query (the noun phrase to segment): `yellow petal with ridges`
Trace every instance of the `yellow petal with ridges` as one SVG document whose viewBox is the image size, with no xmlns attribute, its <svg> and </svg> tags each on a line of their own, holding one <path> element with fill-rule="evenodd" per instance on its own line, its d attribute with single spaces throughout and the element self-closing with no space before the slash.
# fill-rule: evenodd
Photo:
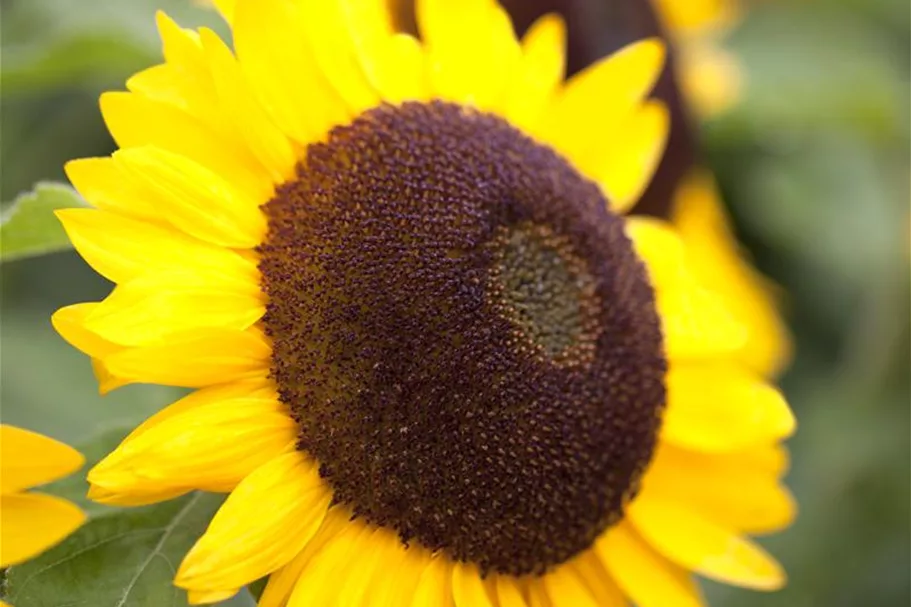
<svg viewBox="0 0 911 607">
<path fill-rule="evenodd" d="M 796 423 L 794 416 L 780 392 L 760 378 L 736 363 L 724 362 L 682 363 L 672 364 L 666 380 L 668 400 L 661 431 L 662 439 L 677 445 L 699 451 L 718 452 L 734 451 L 786 438 L 794 432 Z"/>
<path fill-rule="evenodd" d="M 566 38 L 566 27 L 562 17 L 556 14 L 549 14 L 540 18 L 531 25 L 521 41 L 521 55 L 520 63 L 515 70 L 509 88 L 504 113 L 512 125 L 532 134 L 536 134 L 542 115 L 551 102 L 563 79 L 565 70 Z"/>
<path fill-rule="evenodd" d="M 196 589 L 240 587 L 271 573 L 290 562 L 314 536 L 326 514 L 331 498 L 331 491 L 320 477 L 317 463 L 298 450 L 273 459 L 255 470 L 241 481 L 215 515 L 201 539 L 195 544 L 182 563 L 174 583 L 180 587 Z"/>
<path fill-rule="evenodd" d="M 143 220 L 148 225 L 156 224 L 168 228 L 165 219 L 147 198 L 147 193 L 141 185 L 131 180 L 109 156 L 102 158 L 84 158 L 69 161 L 64 165 L 64 169 L 71 183 L 84 199 L 93 206 L 106 212 Z M 71 209 L 83 211 L 88 209 Z"/>
<path fill-rule="evenodd" d="M 630 504 L 628 516 L 637 529 L 655 548 L 669 559 L 684 567 L 721 582 L 760 590 L 773 590 L 781 588 L 785 581 L 785 575 L 779 564 L 761 548 L 731 531 L 717 525 L 696 514 L 669 501 L 650 499 L 644 496 Z"/>
<path fill-rule="evenodd" d="M 121 148 L 153 146 L 192 160 L 217 175 L 230 176 L 232 186 L 247 196 L 261 203 L 271 198 L 274 186 L 269 173 L 247 150 L 243 141 L 228 138 L 189 114 L 174 106 L 133 93 L 119 92 L 103 93 L 100 99 L 102 113 L 113 138 Z"/>
<path fill-rule="evenodd" d="M 222 403 L 229 403 L 236 400 L 255 399 L 259 400 L 268 399 L 278 402 L 278 397 L 273 383 L 264 376 L 234 381 L 224 384 L 200 389 L 195 391 L 162 409 L 134 429 L 122 442 L 122 445 L 137 437 L 153 427 L 177 415 L 199 407 Z"/>
<path fill-rule="evenodd" d="M 264 201 L 249 197 L 233 186 L 231 182 L 187 158 L 156 147 L 145 146 L 114 152 L 113 159 L 122 171 L 146 192 L 146 199 L 157 207 L 167 220 L 187 234 L 218 246 L 238 248 L 253 248 L 261 243 L 266 231 L 266 220 L 259 206 Z"/>
<path fill-rule="evenodd" d="M 493 607 L 494 604 L 486 591 L 484 582 L 481 578 L 480 572 L 474 564 L 455 562 L 452 568 L 452 591 L 455 607 Z"/>
<path fill-rule="evenodd" d="M 338 93 L 352 114 L 356 115 L 379 104 L 380 97 L 368 81 L 360 62 L 346 15 L 345 1 L 341 0 L 321 0 L 308 3 L 305 22 L 306 36 L 310 42 L 314 59 L 321 73 Z M 358 24 L 362 27 L 383 27 L 382 23 Z"/>
<path fill-rule="evenodd" d="M 131 487 L 127 490 L 122 491 L 112 490 L 91 484 L 86 496 L 93 501 L 109 505 L 133 507 L 153 504 L 173 499 L 194 490 L 192 487 L 185 487 L 162 489 L 151 489 L 143 487 Z"/>
<path fill-rule="evenodd" d="M 635 204 L 650 182 L 665 150 L 669 125 L 669 112 L 662 102 L 647 102 L 630 116 L 613 136 L 614 140 L 607 151 L 595 162 L 584 161 L 582 168 L 584 173 L 594 178 L 606 191 L 610 208 L 617 213 L 625 213 Z"/>
<path fill-rule="evenodd" d="M 297 555 L 283 567 L 271 574 L 258 603 L 258 607 L 284 607 L 302 573 L 313 557 L 335 538 L 338 533 L 352 524 L 350 512 L 342 507 L 337 506 L 329 509 L 319 528 L 304 550 Z"/>
<path fill-rule="evenodd" d="M 645 265 L 656 296 L 656 305 L 662 325 L 668 360 L 701 359 L 732 355 L 745 343 L 747 332 L 725 309 L 723 303 L 697 283 L 686 266 L 684 243 L 668 222 L 642 217 L 631 217 L 626 222 L 626 232 L 631 239 L 638 255 Z"/>
<path fill-rule="evenodd" d="M 250 151 L 267 170 L 274 184 L 280 184 L 293 177 L 297 160 L 293 147 L 285 135 L 268 116 L 253 94 L 232 52 L 216 34 L 207 28 L 201 28 L 200 37 L 222 108 Z"/>
<path fill-rule="evenodd" d="M 241 68 L 258 100 L 277 126 L 289 137 L 301 145 L 322 139 L 332 126 L 348 122 L 350 116 L 341 99 L 317 66 L 306 36 L 306 18 L 301 4 L 288 0 L 264 2 L 257 0 L 238 0 L 236 8 L 236 18 L 234 26 L 234 42 Z"/>
<path fill-rule="evenodd" d="M 153 383 L 192 388 L 198 388 L 223 383 L 247 376 L 260 373 L 267 368 L 272 349 L 256 326 L 244 331 L 200 329 L 182 334 L 176 334 L 164 344 L 125 349 L 102 358 L 111 373 L 134 382 Z"/>
<path fill-rule="evenodd" d="M 338 585 L 325 583 L 327 579 L 332 579 L 335 573 L 348 567 L 357 567 L 363 558 L 363 539 L 371 536 L 373 529 L 358 521 L 351 521 L 349 525 L 342 528 L 317 552 L 313 555 L 301 573 L 287 603 L 287 607 L 307 607 L 331 604 L 339 590 Z"/>
<path fill-rule="evenodd" d="M 294 449 L 298 427 L 282 405 L 271 399 L 250 398 L 218 402 L 189 409 L 164 420 L 122 444 L 87 473 L 89 482 L 109 492 L 129 493 L 131 489 L 164 491 L 189 487 L 217 491 L 231 490 L 248 475 L 265 463 Z"/>
<path fill-rule="evenodd" d="M 618 585 L 638 607 L 704 607 L 704 602 L 698 588 L 688 573 L 653 550 L 627 522 L 622 522 L 607 531 L 595 544 L 596 551 Z"/>
<path fill-rule="evenodd" d="M 103 359 L 108 356 L 122 351 L 123 347 L 102 338 L 85 327 L 85 322 L 88 316 L 98 307 L 99 303 L 82 303 L 67 306 L 56 311 L 51 318 L 52 325 L 61 337 L 74 347 L 94 358 Z M 110 373 L 110 369 L 105 369 Z"/>
<path fill-rule="evenodd" d="M 665 50 L 663 43 L 657 39 L 648 39 L 631 44 L 593 64 L 571 78 L 554 100 L 541 127 L 540 136 L 581 166 L 612 137 L 617 126 L 622 124 L 653 88 L 664 64 Z"/>
<path fill-rule="evenodd" d="M 77 251 L 99 273 L 113 282 L 120 283 L 134 279 L 145 273 L 178 268 L 192 269 L 200 274 L 215 275 L 247 283 L 250 290 L 257 290 L 260 278 L 256 263 L 239 255 L 235 251 L 211 245 L 186 235 L 176 228 L 140 221 L 115 213 L 92 209 L 63 209 L 55 212 Z"/>
<path fill-rule="evenodd" d="M 36 493 L 20 493 L 18 494 L 0 495 L 0 567 L 6 567 L 17 564 L 33 557 L 61 541 L 80 526 L 85 519 L 84 513 L 72 503 L 58 497 Z"/>
<path fill-rule="evenodd" d="M 0 424 L 0 493 L 6 494 L 47 483 L 62 477 L 80 468 L 85 460 L 79 452 L 65 444 L 40 434 L 7 424 Z"/>
<path fill-rule="evenodd" d="M 261 294 L 248 292 L 250 284 L 243 281 L 213 281 L 211 276 L 177 270 L 145 275 L 120 285 L 86 318 L 85 328 L 106 339 L 125 346 L 145 346 L 165 343 L 170 335 L 204 327 L 231 329 L 242 331 L 250 327 L 261 318 L 265 311 L 265 303 Z"/>
</svg>

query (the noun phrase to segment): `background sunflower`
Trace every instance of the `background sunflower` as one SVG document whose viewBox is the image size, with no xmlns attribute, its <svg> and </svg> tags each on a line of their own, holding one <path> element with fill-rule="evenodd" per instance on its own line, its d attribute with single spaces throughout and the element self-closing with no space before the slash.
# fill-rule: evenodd
<svg viewBox="0 0 911 607">
<path fill-rule="evenodd" d="M 740 238 L 761 268 L 787 291 L 786 308 L 797 346 L 795 362 L 782 383 L 801 422 L 801 432 L 790 442 L 794 463 L 789 482 L 801 504 L 801 515 L 793 528 L 766 542 L 789 571 L 789 587 L 772 596 L 708 587 L 712 605 L 906 605 L 909 587 L 909 331 L 908 105 L 909 5 L 903 0 L 820 0 L 796 4 L 766 0 L 742 5 L 742 22 L 726 43 L 744 67 L 748 79 L 739 104 L 702 125 L 704 152 L 727 198 Z M 161 7 L 183 24 L 221 25 L 213 15 L 177 0 L 132 0 L 113 4 L 12 0 L 2 4 L 2 198 L 6 202 L 42 179 L 63 179 L 61 164 L 68 158 L 109 154 L 114 147 L 101 123 L 95 99 L 102 90 L 118 88 L 126 76 L 158 60 L 159 48 L 152 14 Z M 85 359 L 54 335 L 47 320 L 52 310 L 74 302 L 100 299 L 110 288 L 71 253 L 2 266 L 2 421 L 28 427 L 81 447 L 89 461 L 107 451 L 136 423 L 176 397 L 168 388 L 130 386 L 100 401 Z M 94 559 L 120 560 L 127 569 L 117 593 L 135 601 L 157 576 L 170 580 L 169 555 L 184 555 L 218 504 L 208 496 L 193 496 L 159 507 L 124 512 L 86 504 L 91 534 L 126 526 L 135 532 L 114 559 L 103 550 L 88 551 Z M 35 566 L 55 563 L 65 551 L 87 549 L 92 543 L 82 531 Z M 85 492 L 77 478 L 48 489 L 69 497 Z M 572 10 L 589 12 L 605 5 L 601 0 L 574 0 Z M 67 194 L 44 188 L 41 200 Z M 234 604 L 251 604 L 242 596 Z"/>
</svg>

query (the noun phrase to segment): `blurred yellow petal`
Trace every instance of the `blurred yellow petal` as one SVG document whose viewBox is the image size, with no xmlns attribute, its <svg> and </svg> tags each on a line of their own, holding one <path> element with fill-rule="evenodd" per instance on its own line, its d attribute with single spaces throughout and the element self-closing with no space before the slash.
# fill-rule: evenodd
<svg viewBox="0 0 911 607">
<path fill-rule="evenodd" d="M 768 446 L 750 450 L 711 455 L 661 444 L 642 482 L 641 494 L 675 502 L 723 526 L 746 533 L 764 533 L 779 530 L 793 522 L 797 510 L 796 501 L 778 479 L 783 471 L 783 463 L 775 461 L 782 450 Z"/>
<path fill-rule="evenodd" d="M 19 494 L 0 495 L 0 567 L 8 567 L 29 559 L 58 543 L 80 526 L 86 518 L 83 512 L 73 504 L 61 498 L 37 493 L 23 493 Z"/>
<path fill-rule="evenodd" d="M 723 298 L 732 315 L 749 330 L 747 340 L 737 357 L 764 376 L 776 375 L 786 365 L 791 355 L 791 341 L 787 328 L 779 316 L 772 286 L 741 257 L 739 244 L 732 231 L 718 192 L 710 175 L 698 171 L 688 177 L 676 191 L 670 218 L 686 243 L 688 264 L 693 274 L 700 283 Z"/>
<path fill-rule="evenodd" d="M 780 392 L 760 378 L 736 364 L 725 361 L 698 364 L 688 363 L 672 364 L 666 380 L 668 400 L 662 427 L 662 439 L 678 445 L 696 450 L 715 451 L 732 451 L 785 438 L 791 435 L 795 428 L 795 418 Z"/>
<path fill-rule="evenodd" d="M 92 357 L 98 359 L 103 359 L 112 354 L 122 351 L 123 347 L 104 339 L 85 327 L 85 321 L 98 306 L 98 303 L 82 303 L 67 306 L 56 311 L 52 316 L 51 321 L 54 328 L 69 344 Z M 100 361 L 106 374 L 111 374 L 111 370 Z"/>
<path fill-rule="evenodd" d="M 781 588 L 785 582 L 785 575 L 779 564 L 756 545 L 732 531 L 723 528 L 686 509 L 667 501 L 649 499 L 636 499 L 628 510 L 628 516 L 640 532 L 659 552 L 680 565 L 713 579 L 726 583 L 761 590 L 773 590 Z"/>
<path fill-rule="evenodd" d="M 192 605 L 218 603 L 231 598 L 241 589 L 235 587 L 234 589 L 222 590 L 188 590 L 187 595 L 188 603 Z"/>
<path fill-rule="evenodd" d="M 442 555 L 437 555 L 428 564 L 421 575 L 411 603 L 411 607 L 455 607 L 452 588 L 453 578 L 453 565 Z"/>
<path fill-rule="evenodd" d="M 586 586 L 582 579 L 574 569 L 568 566 L 560 566 L 546 574 L 542 580 L 553 607 L 604 607 L 599 603 Z"/>
<path fill-rule="evenodd" d="M 615 128 L 624 121 L 649 93 L 663 68 L 665 53 L 664 46 L 658 39 L 649 39 L 631 44 L 590 66 L 570 79 L 547 112 L 547 118 L 540 133 L 544 140 L 553 145 L 579 166 L 586 166 L 593 152 L 598 152 L 603 146 L 605 140 L 613 137 Z"/>
<path fill-rule="evenodd" d="M 566 27 L 562 18 L 554 13 L 540 18 L 530 26 L 521 42 L 522 57 L 513 75 L 504 111 L 511 124 L 532 134 L 536 133 L 545 110 L 551 102 L 564 78 L 566 46 Z"/>
<path fill-rule="evenodd" d="M 241 481 L 215 515 L 205 533 L 185 558 L 177 574 L 175 585 L 191 589 L 230 588 L 243 586 L 273 572 L 288 563 L 301 551 L 315 534 L 326 514 L 331 498 L 331 491 L 320 477 L 317 463 L 298 450 L 275 458 L 261 466 Z"/>
<path fill-rule="evenodd" d="M 670 225 L 660 220 L 632 216 L 627 222 L 626 230 L 633 243 L 637 253 L 644 262 L 655 291 L 657 308 L 662 324 L 668 358 L 672 361 L 684 359 L 702 359 L 728 355 L 738 350 L 746 340 L 746 329 L 734 320 L 717 298 L 697 284 L 686 266 L 684 243 Z"/>
<path fill-rule="evenodd" d="M 62 477 L 80 468 L 85 460 L 80 453 L 67 445 L 37 433 L 5 424 L 0 424 L 0 493 L 6 494 L 47 483 Z"/>
<path fill-rule="evenodd" d="M 612 136 L 616 140 L 609 146 L 602 146 L 609 150 L 600 156 L 596 166 L 585 163 L 588 168 L 585 172 L 592 175 L 605 189 L 611 209 L 617 213 L 625 213 L 635 204 L 650 182 L 665 150 L 669 124 L 669 114 L 667 109 L 661 102 L 648 102 L 635 112 L 630 117 Z"/>
</svg>

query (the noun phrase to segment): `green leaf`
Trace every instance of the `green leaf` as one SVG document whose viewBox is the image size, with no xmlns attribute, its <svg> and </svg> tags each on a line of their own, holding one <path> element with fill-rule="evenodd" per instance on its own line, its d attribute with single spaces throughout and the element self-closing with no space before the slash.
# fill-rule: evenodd
<svg viewBox="0 0 911 607">
<path fill-rule="evenodd" d="M 7 261 L 35 256 L 70 249 L 71 245 L 61 225 L 52 212 L 58 209 L 85 206 L 85 202 L 73 189 L 66 185 L 46 182 L 37 184 L 32 192 L 20 195 L 0 217 L 0 261 Z"/>
<path fill-rule="evenodd" d="M 9 570 L 7 583 L 8 601 L 18 607 L 58 607 L 62 605 L 90 605 L 98 607 L 182 607 L 187 605 L 186 592 L 173 586 L 172 581 L 179 562 L 203 532 L 211 518 L 223 500 L 224 496 L 197 492 L 172 501 L 140 508 L 119 510 L 91 520 L 66 541 L 33 560 Z"/>
</svg>

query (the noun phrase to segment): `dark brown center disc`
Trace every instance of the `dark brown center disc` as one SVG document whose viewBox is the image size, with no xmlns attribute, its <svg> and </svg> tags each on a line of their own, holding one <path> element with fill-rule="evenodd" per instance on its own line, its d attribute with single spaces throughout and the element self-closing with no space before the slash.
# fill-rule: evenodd
<svg viewBox="0 0 911 607">
<path fill-rule="evenodd" d="M 413 541 L 489 570 L 516 575 L 543 572 L 588 548 L 599 534 L 618 519 L 652 453 L 665 399 L 662 339 L 651 286 L 618 217 L 608 211 L 600 190 L 550 149 L 531 140 L 500 118 L 446 102 L 379 107 L 332 131 L 327 142 L 311 145 L 294 181 L 285 184 L 265 206 L 270 231 L 260 250 L 263 287 L 269 301 L 264 323 L 274 345 L 272 372 L 281 396 L 300 424 L 300 448 L 316 458 L 337 499 L 366 520 L 396 530 L 404 542 Z"/>
</svg>

